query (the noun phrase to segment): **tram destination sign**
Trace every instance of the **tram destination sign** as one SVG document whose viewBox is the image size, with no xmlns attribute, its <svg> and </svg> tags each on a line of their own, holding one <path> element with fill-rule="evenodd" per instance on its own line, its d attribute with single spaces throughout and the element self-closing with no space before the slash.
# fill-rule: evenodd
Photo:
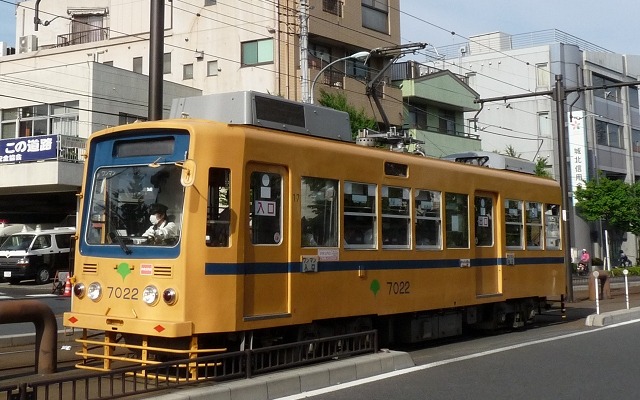
<svg viewBox="0 0 640 400">
<path fill-rule="evenodd" d="M 16 163 L 28 161 L 34 161 L 48 159 L 53 159 L 57 158 L 57 135 L 42 135 L 44 136 L 29 137 L 10 139 L 6 139 L 0 140 L 0 163 Z"/>
</svg>

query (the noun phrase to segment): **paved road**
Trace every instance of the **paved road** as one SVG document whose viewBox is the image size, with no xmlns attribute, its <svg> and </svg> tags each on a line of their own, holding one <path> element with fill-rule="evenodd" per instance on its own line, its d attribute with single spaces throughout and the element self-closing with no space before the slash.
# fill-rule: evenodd
<svg viewBox="0 0 640 400">
<path fill-rule="evenodd" d="M 71 298 L 52 294 L 52 284 L 37 285 L 33 282 L 27 282 L 17 285 L 10 285 L 8 282 L 0 283 L 0 301 L 7 301 L 25 299 L 34 299 L 42 301 L 50 307 L 56 316 L 59 330 L 63 330 L 62 319 L 62 314 L 70 309 Z M 35 327 L 33 323 L 21 323 L 17 324 L 4 324 L 0 325 L 0 336 L 24 334 L 35 334 Z"/>
</svg>

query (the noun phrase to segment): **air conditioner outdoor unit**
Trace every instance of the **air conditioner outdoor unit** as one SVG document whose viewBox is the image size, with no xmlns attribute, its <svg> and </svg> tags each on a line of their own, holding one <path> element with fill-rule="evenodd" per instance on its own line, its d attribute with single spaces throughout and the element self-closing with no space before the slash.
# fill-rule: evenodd
<svg viewBox="0 0 640 400">
<path fill-rule="evenodd" d="M 19 39 L 19 53 L 24 53 L 34 51 L 36 51 L 38 47 L 37 42 L 38 42 L 37 37 L 38 36 L 32 35 L 27 35 L 25 36 L 21 36 Z"/>
</svg>

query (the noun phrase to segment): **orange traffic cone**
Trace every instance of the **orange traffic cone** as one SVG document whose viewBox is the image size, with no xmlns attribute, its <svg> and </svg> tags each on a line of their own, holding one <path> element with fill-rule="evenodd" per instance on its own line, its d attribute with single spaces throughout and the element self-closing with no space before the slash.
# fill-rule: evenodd
<svg viewBox="0 0 640 400">
<path fill-rule="evenodd" d="M 67 276 L 67 278 L 65 284 L 64 291 L 62 296 L 65 297 L 71 297 L 71 283 L 70 276 Z"/>
</svg>

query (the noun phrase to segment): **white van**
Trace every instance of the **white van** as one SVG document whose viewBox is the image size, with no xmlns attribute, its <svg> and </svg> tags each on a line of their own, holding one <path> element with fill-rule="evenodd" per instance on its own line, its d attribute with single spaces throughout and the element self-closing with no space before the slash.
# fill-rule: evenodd
<svg viewBox="0 0 640 400">
<path fill-rule="evenodd" d="M 75 232 L 75 228 L 58 228 L 55 229 L 15 233 L 9 236 L 0 246 L 0 277 L 8 281 L 12 284 L 16 284 L 23 280 L 35 279 L 37 285 L 49 282 L 56 270 L 70 270 L 70 260 L 72 243 Z"/>
</svg>

